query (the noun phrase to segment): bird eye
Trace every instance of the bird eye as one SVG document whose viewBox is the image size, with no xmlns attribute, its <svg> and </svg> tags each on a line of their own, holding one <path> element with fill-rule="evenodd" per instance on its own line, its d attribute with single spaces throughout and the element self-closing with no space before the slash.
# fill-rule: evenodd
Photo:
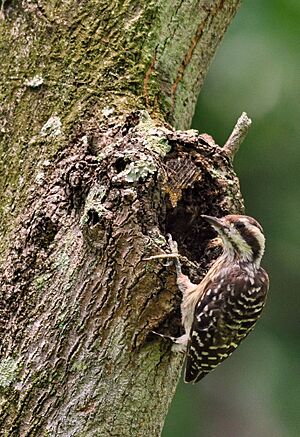
<svg viewBox="0 0 300 437">
<path fill-rule="evenodd" d="M 235 225 L 236 229 L 240 230 L 244 228 L 245 228 L 245 224 L 242 222 L 237 222 Z"/>
</svg>

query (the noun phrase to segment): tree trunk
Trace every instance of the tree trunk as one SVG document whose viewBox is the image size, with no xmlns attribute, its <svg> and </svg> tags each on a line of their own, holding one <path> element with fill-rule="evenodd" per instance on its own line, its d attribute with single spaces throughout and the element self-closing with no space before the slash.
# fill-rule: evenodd
<svg viewBox="0 0 300 437">
<path fill-rule="evenodd" d="M 167 122 L 181 130 L 189 127 L 198 93 L 212 57 L 240 1 L 169 0 L 159 1 L 44 1 L 4 1 L 0 25 L 0 48 L 1 64 L 0 113 L 1 279 L 0 304 L 0 426 L 3 436 L 159 436 L 181 371 L 183 355 L 171 353 L 169 344 L 152 334 L 152 330 L 178 335 L 180 331 L 180 296 L 176 286 L 174 268 L 159 260 L 145 261 L 144 257 L 169 251 L 164 237 L 169 231 L 178 243 L 180 253 L 186 256 L 185 270 L 198 282 L 209 263 L 218 254 L 218 247 L 208 244 L 213 235 L 199 217 L 201 213 L 217 215 L 241 211 L 243 207 L 238 183 L 227 151 L 214 144 L 211 138 L 193 131 L 174 131 Z"/>
</svg>

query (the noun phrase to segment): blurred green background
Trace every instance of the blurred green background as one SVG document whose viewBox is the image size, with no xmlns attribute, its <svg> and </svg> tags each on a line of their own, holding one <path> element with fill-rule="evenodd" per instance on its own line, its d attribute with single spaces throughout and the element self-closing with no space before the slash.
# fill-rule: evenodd
<svg viewBox="0 0 300 437">
<path fill-rule="evenodd" d="M 235 168 L 240 180 L 246 207 L 246 213 L 255 217 L 263 224 L 267 240 L 267 246 L 263 264 L 270 274 L 271 283 L 268 304 L 256 329 L 235 353 L 217 369 L 197 385 L 180 384 L 170 410 L 162 437 L 300 437 L 300 203 L 300 152 L 299 147 L 300 93 L 300 0 L 249 0 L 244 1 L 217 53 L 200 96 L 192 126 L 202 132 L 210 133 L 220 145 L 224 143 L 241 112 L 245 110 L 254 122 L 235 160 Z"/>
</svg>

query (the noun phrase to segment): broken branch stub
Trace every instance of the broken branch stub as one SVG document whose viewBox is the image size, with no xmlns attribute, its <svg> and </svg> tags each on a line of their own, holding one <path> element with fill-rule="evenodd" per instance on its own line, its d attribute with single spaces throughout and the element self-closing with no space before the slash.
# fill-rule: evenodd
<svg viewBox="0 0 300 437">
<path fill-rule="evenodd" d="M 231 160 L 233 160 L 241 144 L 244 140 L 252 123 L 252 121 L 244 111 L 237 121 L 231 134 L 225 144 L 223 150 Z"/>
</svg>

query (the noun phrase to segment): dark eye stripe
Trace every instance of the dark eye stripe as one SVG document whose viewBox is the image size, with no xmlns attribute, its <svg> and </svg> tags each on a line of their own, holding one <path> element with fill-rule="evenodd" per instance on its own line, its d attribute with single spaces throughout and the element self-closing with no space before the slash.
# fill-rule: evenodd
<svg viewBox="0 0 300 437">
<path fill-rule="evenodd" d="M 251 233 L 247 227 L 245 227 L 241 230 L 240 228 L 239 230 L 241 235 L 247 244 L 251 247 L 254 259 L 258 257 L 260 253 L 261 249 L 260 243 L 259 242 L 255 236 Z"/>
</svg>

